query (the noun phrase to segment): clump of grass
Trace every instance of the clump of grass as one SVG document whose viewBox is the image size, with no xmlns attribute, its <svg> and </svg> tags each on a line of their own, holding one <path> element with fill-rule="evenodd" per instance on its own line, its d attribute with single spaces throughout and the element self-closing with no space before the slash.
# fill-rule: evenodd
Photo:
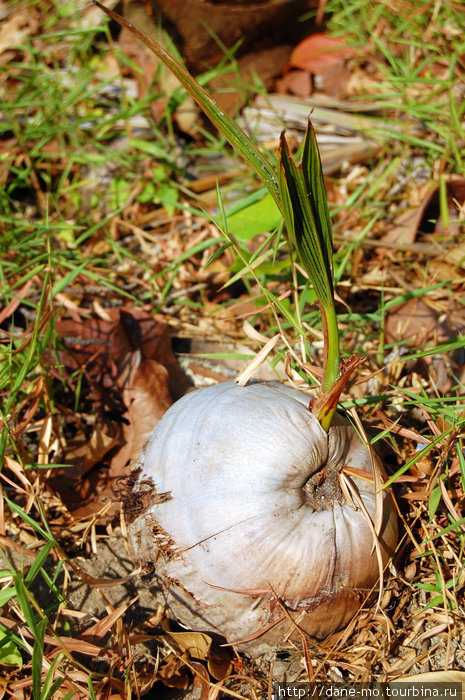
<svg viewBox="0 0 465 700">
<path fill-rule="evenodd" d="M 106 685 L 76 656 L 80 651 L 89 657 L 83 641 L 73 648 L 71 627 L 66 617 L 67 583 L 73 571 L 60 545 L 60 527 L 54 535 L 52 523 L 62 509 L 46 487 L 50 469 L 59 466 L 60 436 L 63 426 L 57 411 L 60 369 L 54 349 L 60 343 L 53 327 L 64 306 L 86 295 L 81 291 L 93 285 L 111 297 L 137 303 L 116 270 L 109 274 L 107 267 L 113 251 L 110 245 L 102 246 L 102 239 L 112 240 L 105 228 L 112 217 L 121 212 L 109 198 L 107 212 L 103 207 L 97 221 L 94 217 L 95 205 L 89 188 L 92 169 L 108 162 L 105 139 L 119 132 L 118 121 L 135 111 L 145 113 L 147 103 L 127 104 L 102 120 L 103 108 L 108 105 L 104 92 L 115 77 L 95 79 L 96 68 L 102 66 L 102 54 L 94 54 L 96 45 L 107 44 L 109 36 L 104 28 L 70 30 L 59 3 L 42 8 L 43 33 L 27 38 L 16 51 L 17 58 L 6 63 L 1 70 L 10 90 L 1 92 L 1 138 L 8 144 L 0 163 L 3 185 L 0 195 L 0 299 L 1 315 L 0 356 L 1 429 L 0 446 L 2 508 L 0 512 L 2 619 L 0 623 L 0 659 L 3 691 L 42 699 L 62 697 L 95 697 L 94 689 Z M 129 152 L 116 153 L 117 167 L 135 172 L 142 157 Z M 100 242 L 101 253 L 94 247 Z"/>
<path fill-rule="evenodd" d="M 371 216 L 374 210 L 386 207 L 389 195 L 398 202 L 408 194 L 407 182 L 419 172 L 420 160 L 424 171 L 429 169 L 430 177 L 437 179 L 442 173 L 462 173 L 464 163 L 465 131 L 463 124 L 465 109 L 465 96 L 463 90 L 464 67 L 461 58 L 465 48 L 464 37 L 465 21 L 460 7 L 451 3 L 430 4 L 422 0 L 413 0 L 397 5 L 381 2 L 374 7 L 364 0 L 356 0 L 346 3 L 339 0 L 330 0 L 326 6 L 328 29 L 333 35 L 341 37 L 355 47 L 361 64 L 371 77 L 371 92 L 366 95 L 366 86 L 358 90 L 354 81 L 354 97 L 367 99 L 389 118 L 385 128 L 374 127 L 372 134 L 389 143 L 389 148 L 373 171 L 366 174 L 358 190 L 354 191 L 350 203 L 363 209 L 365 216 Z M 405 183 L 399 189 L 399 181 Z"/>
</svg>

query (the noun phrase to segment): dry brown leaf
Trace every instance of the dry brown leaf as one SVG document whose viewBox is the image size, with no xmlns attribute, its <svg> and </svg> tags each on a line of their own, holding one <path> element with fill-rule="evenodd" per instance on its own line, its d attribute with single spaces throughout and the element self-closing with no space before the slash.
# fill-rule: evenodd
<svg viewBox="0 0 465 700">
<path fill-rule="evenodd" d="M 47 656 L 49 659 L 64 650 L 69 653 L 75 652 L 94 657 L 102 656 L 117 657 L 117 653 L 109 649 L 103 648 L 81 639 L 75 639 L 68 637 L 45 635 L 44 640 L 44 644 L 54 646 L 55 650 Z M 9 629 L 23 636 L 27 639 L 34 639 L 34 635 L 30 629 L 20 623 L 8 618 L 1 616 L 0 623 Z"/>
<path fill-rule="evenodd" d="M 284 93 L 289 93 L 301 97 L 309 97 L 312 93 L 312 82 L 310 72 L 296 69 L 288 72 L 276 81 L 275 85 L 277 92 Z"/>
<path fill-rule="evenodd" d="M 175 359 L 165 325 L 142 309 L 124 309 L 108 309 L 105 316 L 82 320 L 77 317 L 58 321 L 57 329 L 66 347 L 60 357 L 66 373 L 82 368 L 89 383 L 87 398 L 91 403 L 95 419 L 89 436 L 84 422 L 76 415 L 77 434 L 68 444 L 63 457 L 72 466 L 50 480 L 51 486 L 60 496 L 75 517 L 86 517 L 98 512 L 112 500 L 115 505 L 104 513 L 101 523 L 112 519 L 119 510 L 118 480 L 131 461 L 137 458 L 150 432 L 175 398 L 179 398 L 190 384 L 181 372 Z M 111 407 L 113 419 L 106 405 Z"/>
<path fill-rule="evenodd" d="M 228 676 L 232 671 L 231 655 L 229 649 L 215 645 L 211 637 L 205 633 L 192 631 L 186 632 L 172 632 L 168 630 L 163 638 L 167 641 L 169 645 L 173 645 L 179 652 L 181 656 L 187 655 L 187 659 L 195 659 L 206 662 L 208 670 L 213 678 L 220 680 Z"/>
<path fill-rule="evenodd" d="M 117 657 L 117 653 L 109 649 L 100 647 L 96 645 L 81 639 L 74 639 L 67 637 L 54 637 L 46 635 L 44 639 L 44 644 L 49 644 L 54 646 L 55 650 L 49 654 L 49 659 L 51 659 L 58 654 L 65 650 L 69 653 L 73 652 L 92 657 L 106 656 L 111 657 Z"/>
<path fill-rule="evenodd" d="M 3 550 L 7 551 L 10 549 L 20 554 L 23 560 L 27 562 L 34 559 L 34 554 L 28 549 L 22 546 L 13 540 L 10 539 L 3 535 L 3 532 L 0 536 L 0 545 Z"/>
<path fill-rule="evenodd" d="M 200 660 L 205 660 L 207 659 L 212 642 L 212 638 L 208 635 L 204 633 L 192 631 L 184 632 L 175 632 L 167 631 L 166 634 L 167 641 L 174 645 L 181 654 L 187 653 L 192 658 Z M 165 637 L 161 637 L 162 641 Z"/>
<path fill-rule="evenodd" d="M 92 432 L 89 440 L 83 435 L 76 439 L 67 443 L 67 449 L 65 453 L 65 461 L 75 465 L 67 471 L 68 478 L 75 474 L 77 478 L 84 475 L 97 464 L 102 461 L 105 456 L 111 449 L 120 444 L 121 439 L 121 435 L 112 436 L 108 435 L 99 425 Z"/>
<path fill-rule="evenodd" d="M 353 48 L 347 45 L 340 39 L 332 37 L 322 33 L 315 33 L 300 42 L 294 49 L 291 55 L 290 62 L 292 66 L 309 72 L 315 74 L 323 73 L 327 70 L 335 65 L 342 65 L 346 59 L 353 57 L 354 53 Z"/>
<path fill-rule="evenodd" d="M 384 242 L 394 242 L 407 245 L 415 242 L 419 234 L 428 234 L 428 241 L 435 244 L 435 237 L 442 237 L 437 242 L 437 257 L 455 266 L 463 264 L 463 257 L 460 245 L 455 255 L 447 247 L 444 254 L 444 238 L 451 238 L 455 236 L 459 236 L 463 227 L 463 208 L 465 200 L 465 180 L 462 176 L 453 175 L 448 177 L 446 184 L 449 225 L 446 229 L 441 218 L 440 199 L 440 187 L 436 185 L 423 195 L 421 203 L 400 213 L 395 219 L 393 224 L 382 238 Z"/>
<path fill-rule="evenodd" d="M 128 357 L 128 361 L 124 370 L 117 380 L 127 411 L 124 415 L 128 421 L 123 428 L 123 435 L 126 443 L 111 461 L 110 472 L 119 475 L 123 469 L 132 459 L 137 458 L 145 442 L 153 428 L 172 403 L 171 395 L 168 390 L 168 372 L 165 367 L 153 360 L 144 360 L 139 364 L 139 359 L 135 353 Z"/>
<path fill-rule="evenodd" d="M 191 680 L 186 666 L 183 659 L 177 657 L 174 653 L 170 653 L 165 658 L 157 673 L 157 679 L 167 686 L 184 690 L 190 685 Z"/>
<path fill-rule="evenodd" d="M 86 584 L 95 588 L 111 588 L 124 585 L 136 577 L 141 573 L 141 569 L 139 568 L 122 578 L 110 579 L 99 577 L 95 577 L 88 574 L 75 564 L 72 560 L 68 560 L 68 563 L 81 581 Z"/>
<path fill-rule="evenodd" d="M 382 242 L 394 242 L 400 244 L 410 244 L 414 242 L 416 238 L 419 224 L 421 220 L 423 212 L 422 206 L 403 210 L 394 220 L 392 224 L 382 238 Z M 437 252 L 440 252 L 439 247 Z"/>
<path fill-rule="evenodd" d="M 214 643 L 210 650 L 207 660 L 207 667 L 210 674 L 215 680 L 222 680 L 230 675 L 233 670 L 233 666 L 231 656 L 228 650 L 224 648 L 218 649 Z"/>
<path fill-rule="evenodd" d="M 386 340 L 390 343 L 402 340 L 416 347 L 420 347 L 441 330 L 441 334 L 436 336 L 438 340 L 445 339 L 444 334 L 445 330 L 439 323 L 439 314 L 424 301 L 420 298 L 416 299 L 411 299 L 404 303 L 396 307 L 386 315 L 385 330 Z"/>
<path fill-rule="evenodd" d="M 15 298 L 10 301 L 9 304 L 0 311 L 0 324 L 4 323 L 5 320 L 11 316 L 21 303 L 21 301 L 27 294 L 34 281 L 34 278 L 30 278 L 26 283 L 19 291 L 14 294 Z"/>
<path fill-rule="evenodd" d="M 0 55 L 8 50 L 23 44 L 26 37 L 35 32 L 38 26 L 37 20 L 34 13 L 29 10 L 22 10 L 14 14 L 3 23 L 0 29 Z"/>
<path fill-rule="evenodd" d="M 200 696 L 200 700 L 208 700 L 209 696 L 210 681 L 207 670 L 200 663 L 192 662 L 191 661 L 191 665 L 195 671 L 194 679 L 193 683 L 194 687 L 200 687 L 201 691 Z"/>
<path fill-rule="evenodd" d="M 138 598 L 140 596 L 136 596 L 127 603 L 119 607 L 87 629 L 82 634 L 82 638 L 94 638 L 98 639 L 103 637 L 113 626 L 116 622 L 129 608 Z"/>
<path fill-rule="evenodd" d="M 117 372 L 116 361 L 128 352 L 139 350 L 143 358 L 153 359 L 166 367 L 169 373 L 169 388 L 174 400 L 182 396 L 190 385 L 180 370 L 171 348 L 166 325 L 160 317 L 153 317 L 148 310 L 131 308 L 106 310 L 113 320 L 107 321 L 100 318 L 92 318 L 83 320 L 59 319 L 55 327 L 67 348 L 59 356 L 67 370 L 85 368 L 91 377 L 97 381 L 101 380 L 104 386 L 112 385 Z"/>
</svg>

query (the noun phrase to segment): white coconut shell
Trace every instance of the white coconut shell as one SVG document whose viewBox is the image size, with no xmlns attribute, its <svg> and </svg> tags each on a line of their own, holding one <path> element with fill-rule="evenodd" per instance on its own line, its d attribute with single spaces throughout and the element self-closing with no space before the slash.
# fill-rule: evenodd
<svg viewBox="0 0 465 700">
<path fill-rule="evenodd" d="M 244 387 L 228 382 L 188 394 L 171 407 L 153 431 L 138 463 L 133 491 L 139 506 L 129 527 L 132 546 L 137 559 L 154 565 L 153 583 L 160 597 L 180 622 L 192 629 L 216 632 L 235 645 L 250 639 L 243 647 L 255 655 L 280 644 L 288 633 L 295 631 L 285 609 L 299 627 L 314 637 L 323 637 L 347 624 L 379 577 L 379 567 L 373 545 L 373 533 L 361 508 L 352 509 L 343 497 L 334 500 L 334 490 L 321 473 L 348 465 L 369 473 L 382 468 L 376 457 L 376 464 L 350 423 L 337 417 L 328 435 L 308 409 L 308 395 L 275 382 L 251 383 Z M 397 521 L 389 494 L 385 492 L 380 539 L 385 562 L 397 542 Z M 375 512 L 374 483 L 369 480 L 351 477 L 373 521 Z M 317 507 L 303 487 L 312 474 L 322 475 Z"/>
</svg>

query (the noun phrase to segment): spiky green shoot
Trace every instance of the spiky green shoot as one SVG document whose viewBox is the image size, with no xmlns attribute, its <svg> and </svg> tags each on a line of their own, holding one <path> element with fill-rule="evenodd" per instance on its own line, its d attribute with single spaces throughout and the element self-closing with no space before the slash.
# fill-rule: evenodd
<svg viewBox="0 0 465 700">
<path fill-rule="evenodd" d="M 349 362 L 345 364 L 341 375 L 340 360 L 339 335 L 334 300 L 332 250 L 332 233 L 321 163 L 314 130 L 310 122 L 306 133 L 301 164 L 297 166 L 291 157 L 283 134 L 281 138 L 277 171 L 252 141 L 232 118 L 224 113 L 207 91 L 202 88 L 188 71 L 154 40 L 97 1 L 92 1 L 109 16 L 134 34 L 168 67 L 232 146 L 257 173 L 270 192 L 279 207 L 301 263 L 306 271 L 315 291 L 322 315 L 325 345 L 324 350 L 324 372 L 321 387 L 321 395 L 316 404 L 315 414 L 325 429 L 329 429 L 339 396 L 350 374 L 359 363 Z"/>
</svg>

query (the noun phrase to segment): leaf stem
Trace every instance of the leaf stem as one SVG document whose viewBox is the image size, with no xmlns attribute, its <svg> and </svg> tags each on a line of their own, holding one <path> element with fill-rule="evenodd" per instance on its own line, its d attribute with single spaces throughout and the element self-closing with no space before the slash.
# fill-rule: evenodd
<svg viewBox="0 0 465 700">
<path fill-rule="evenodd" d="M 321 310 L 324 327 L 324 336 L 325 340 L 324 353 L 324 371 L 322 387 L 323 392 L 328 391 L 338 378 L 340 374 L 340 351 L 338 326 L 334 303 L 325 307 L 321 306 Z"/>
</svg>

